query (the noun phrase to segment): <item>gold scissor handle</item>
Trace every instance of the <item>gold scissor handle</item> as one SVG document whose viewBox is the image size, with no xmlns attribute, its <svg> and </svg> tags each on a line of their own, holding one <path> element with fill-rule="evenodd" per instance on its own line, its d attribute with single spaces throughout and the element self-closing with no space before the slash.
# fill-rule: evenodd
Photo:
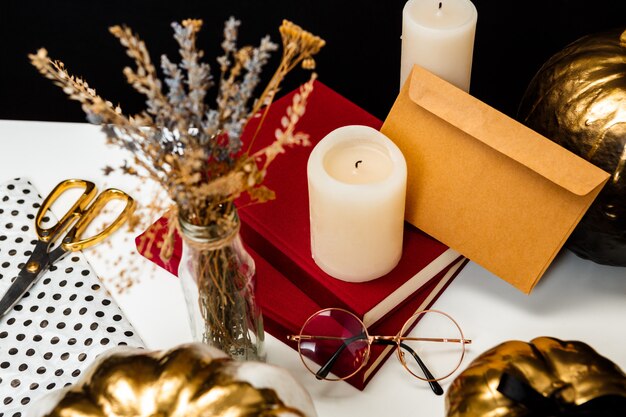
<svg viewBox="0 0 626 417">
<path fill-rule="evenodd" d="M 62 243 L 62 248 L 67 251 L 77 251 L 94 245 L 100 242 L 110 235 L 116 230 L 129 218 L 133 211 L 135 206 L 135 201 L 129 195 L 118 189 L 107 189 L 97 196 L 93 204 L 84 211 L 78 221 L 68 232 Z M 82 239 L 82 234 L 91 222 L 101 211 L 108 202 L 116 199 L 125 201 L 126 205 L 117 218 L 102 231 L 90 237 Z"/>
<path fill-rule="evenodd" d="M 69 179 L 61 182 L 53 189 L 43 202 L 38 212 L 35 220 L 36 232 L 41 241 L 47 242 L 54 240 L 71 224 L 74 219 L 82 214 L 85 209 L 95 196 L 97 191 L 94 183 L 88 181 L 77 179 Z M 84 188 L 84 192 L 74 204 L 60 220 L 53 226 L 47 229 L 42 227 L 43 218 L 45 217 L 47 212 L 55 201 L 67 190 L 73 188 Z"/>
</svg>

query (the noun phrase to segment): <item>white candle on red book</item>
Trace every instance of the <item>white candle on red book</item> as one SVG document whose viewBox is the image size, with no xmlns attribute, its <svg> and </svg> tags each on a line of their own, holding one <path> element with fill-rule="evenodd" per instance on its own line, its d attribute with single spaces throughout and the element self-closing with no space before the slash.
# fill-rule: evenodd
<svg viewBox="0 0 626 417">
<path fill-rule="evenodd" d="M 471 0 L 409 0 L 403 10 L 401 76 L 401 85 L 407 80 L 413 66 L 417 64 L 465 91 L 469 91 L 474 41 L 477 19 L 477 11 Z"/>
<path fill-rule="evenodd" d="M 360 282 L 372 280 L 388 273 L 397 265 L 402 253 L 402 246 L 407 169 L 405 159 L 396 145 L 379 131 L 367 126 L 345 126 L 332 131 L 315 146 L 309 158 L 307 168 L 311 230 L 311 246 L 313 258 L 318 266 L 329 275 L 345 281 Z"/>
</svg>

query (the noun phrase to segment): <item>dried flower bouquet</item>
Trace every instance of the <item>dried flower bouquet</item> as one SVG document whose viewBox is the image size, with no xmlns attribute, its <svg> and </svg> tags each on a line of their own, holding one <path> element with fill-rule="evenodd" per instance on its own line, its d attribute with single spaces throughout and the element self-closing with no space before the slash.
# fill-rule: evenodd
<svg viewBox="0 0 626 417">
<path fill-rule="evenodd" d="M 121 108 L 102 98 L 82 79 L 69 74 L 62 62 L 50 59 L 44 48 L 29 56 L 32 64 L 47 78 L 51 79 L 72 99 L 81 103 L 89 121 L 100 124 L 110 143 L 129 150 L 133 163 L 104 170 L 121 169 L 124 173 L 155 181 L 165 190 L 171 201 L 167 211 L 170 229 L 161 254 L 165 258 L 171 255 L 172 235 L 176 227 L 181 231 L 181 222 L 190 227 L 211 227 L 216 236 L 232 236 L 231 230 L 238 228 L 238 217 L 232 215 L 234 200 L 244 193 L 248 194 L 252 203 L 274 199 L 274 193 L 262 184 L 270 163 L 289 146 L 308 144 L 308 135 L 296 131 L 296 124 L 305 111 L 308 97 L 313 89 L 314 73 L 295 96 L 275 134 L 275 140 L 271 145 L 251 153 L 251 144 L 242 144 L 241 133 L 251 118 L 259 117 L 261 124 L 285 76 L 299 64 L 306 69 L 315 69 L 314 55 L 324 46 L 324 41 L 286 20 L 280 27 L 282 42 L 282 58 L 273 76 L 258 98 L 254 95 L 260 81 L 260 73 L 277 47 L 266 35 L 257 46 L 237 47 L 239 21 L 231 17 L 225 24 L 222 46 L 224 54 L 218 58 L 219 79 L 214 79 L 208 64 L 201 61 L 204 52 L 196 47 L 196 37 L 202 25 L 202 20 L 190 19 L 172 25 L 181 58 L 180 63 L 174 63 L 165 55 L 161 56 L 161 65 L 166 91 L 143 41 L 126 26 L 112 26 L 110 31 L 126 49 L 128 55 L 135 62 L 135 68 L 126 67 L 123 71 L 129 84 L 146 96 L 146 110 L 132 116 L 124 114 Z M 225 237 L 222 242 L 212 242 L 209 250 L 196 242 L 194 265 L 196 280 L 206 280 L 205 284 L 198 282 L 199 295 L 207 328 L 203 338 L 236 356 L 239 351 L 249 349 L 252 342 L 246 335 L 246 315 L 232 310 L 243 308 L 233 301 L 233 291 L 249 290 L 250 281 L 236 260 L 236 251 L 231 246 L 232 237 Z M 207 91 L 216 86 L 216 106 L 207 105 Z M 233 324 L 226 316 L 240 318 Z"/>
</svg>

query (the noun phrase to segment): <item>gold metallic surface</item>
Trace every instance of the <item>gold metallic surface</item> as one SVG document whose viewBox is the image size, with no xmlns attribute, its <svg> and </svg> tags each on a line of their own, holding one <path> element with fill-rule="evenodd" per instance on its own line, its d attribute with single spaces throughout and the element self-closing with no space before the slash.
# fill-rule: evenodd
<svg viewBox="0 0 626 417">
<path fill-rule="evenodd" d="M 97 189 L 94 183 L 89 181 L 77 179 L 69 179 L 61 182 L 56 186 L 44 200 L 38 212 L 35 221 L 36 231 L 41 241 L 48 242 L 52 236 L 60 235 L 72 222 L 89 204 L 97 194 Z M 43 227 L 43 220 L 47 215 L 52 206 L 67 190 L 74 188 L 83 188 L 83 193 L 73 205 L 68 209 L 66 213 L 55 225 L 48 229 Z"/>
<path fill-rule="evenodd" d="M 75 225 L 69 229 L 68 233 L 63 240 L 62 246 L 65 251 L 78 251 L 97 244 L 104 240 L 120 227 L 133 213 L 135 206 L 134 199 L 121 190 L 110 188 L 98 195 L 96 185 L 89 181 L 78 179 L 68 179 L 59 183 L 44 200 L 35 219 L 36 232 L 40 240 L 48 243 L 52 238 L 56 238 L 76 221 Z M 112 200 L 120 200 L 126 203 L 120 214 L 102 230 L 90 237 L 83 238 L 82 235 L 94 219 L 103 209 Z M 79 197 L 56 224 L 47 229 L 43 227 L 44 220 L 54 203 L 68 190 L 75 188 L 84 189 Z"/>
<path fill-rule="evenodd" d="M 548 60 L 531 81 L 521 103 L 518 116 L 521 122 L 611 174 L 611 178 L 570 239 L 567 246 L 582 257 L 606 264 L 626 266 L 626 32 L 622 29 L 584 37 L 571 44 Z"/>
<path fill-rule="evenodd" d="M 35 261 L 30 261 L 26 266 L 26 270 L 31 273 L 35 273 L 40 269 L 40 265 L 39 263 Z"/>
<path fill-rule="evenodd" d="M 179 347 L 167 352 L 124 351 L 115 353 L 105 358 L 89 370 L 81 384 L 67 390 L 52 411 L 46 415 L 52 417 L 196 417 L 306 416 L 303 412 L 286 405 L 272 388 L 256 388 L 250 383 L 236 378 L 237 369 L 243 364 L 224 357 L 216 357 L 215 350 L 201 344 L 191 344 Z M 259 364 L 266 373 L 271 365 Z"/>
<path fill-rule="evenodd" d="M 501 394 L 497 389 L 502 374 L 505 370 L 524 379 L 538 392 L 545 396 L 554 395 L 565 403 L 579 405 L 595 398 L 607 395 L 616 395 L 626 397 L 626 375 L 611 361 L 595 352 L 590 346 L 578 341 L 564 341 L 547 337 L 538 337 L 529 343 L 518 341 L 507 341 L 483 353 L 470 364 L 451 384 L 446 397 L 446 405 L 447 417 L 519 417 L 529 415 L 529 411 L 524 406 L 515 403 Z"/>
<path fill-rule="evenodd" d="M 135 207 L 135 203 L 134 199 L 124 192 L 118 189 L 110 188 L 98 195 L 91 206 L 84 212 L 75 225 L 68 233 L 67 238 L 62 244 L 63 248 L 67 251 L 78 251 L 95 245 L 103 241 L 119 228 L 132 214 Z M 109 224 L 105 228 L 94 235 L 83 239 L 82 235 L 96 216 L 113 200 L 120 200 L 124 202 L 124 207 L 119 215 Z"/>
</svg>

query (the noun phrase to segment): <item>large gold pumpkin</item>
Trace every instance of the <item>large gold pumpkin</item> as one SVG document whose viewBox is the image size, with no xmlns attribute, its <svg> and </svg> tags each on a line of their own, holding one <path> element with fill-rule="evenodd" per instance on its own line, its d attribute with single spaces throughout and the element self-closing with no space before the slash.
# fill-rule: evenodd
<svg viewBox="0 0 626 417">
<path fill-rule="evenodd" d="M 538 337 L 528 343 L 520 341 L 507 341 L 483 353 L 471 363 L 453 382 L 448 390 L 446 401 L 447 417 L 520 417 L 534 415 L 527 407 L 506 397 L 497 390 L 504 372 L 519 376 L 524 380 L 537 392 L 546 398 L 551 397 L 565 404 L 578 407 L 601 397 L 612 399 L 611 407 L 617 417 L 626 415 L 626 375 L 612 362 L 599 354 L 589 346 L 581 342 L 573 341 L 564 341 L 547 337 Z"/>
<path fill-rule="evenodd" d="M 584 37 L 574 42 L 548 60 L 532 80 L 521 102 L 518 118 L 523 123 L 611 174 L 611 178 L 569 239 L 567 247 L 580 256 L 604 264 L 626 266 L 626 32 L 616 30 Z"/>
<path fill-rule="evenodd" d="M 252 417 L 256 416 L 315 417 L 316 413 L 308 393 L 283 369 L 263 363 L 233 361 L 221 351 L 203 344 L 196 343 L 182 346 L 166 352 L 159 351 L 149 352 L 133 349 L 117 349 L 104 354 L 86 373 L 76 385 L 51 394 L 36 402 L 30 410 L 28 416 L 65 417 Z"/>
</svg>

